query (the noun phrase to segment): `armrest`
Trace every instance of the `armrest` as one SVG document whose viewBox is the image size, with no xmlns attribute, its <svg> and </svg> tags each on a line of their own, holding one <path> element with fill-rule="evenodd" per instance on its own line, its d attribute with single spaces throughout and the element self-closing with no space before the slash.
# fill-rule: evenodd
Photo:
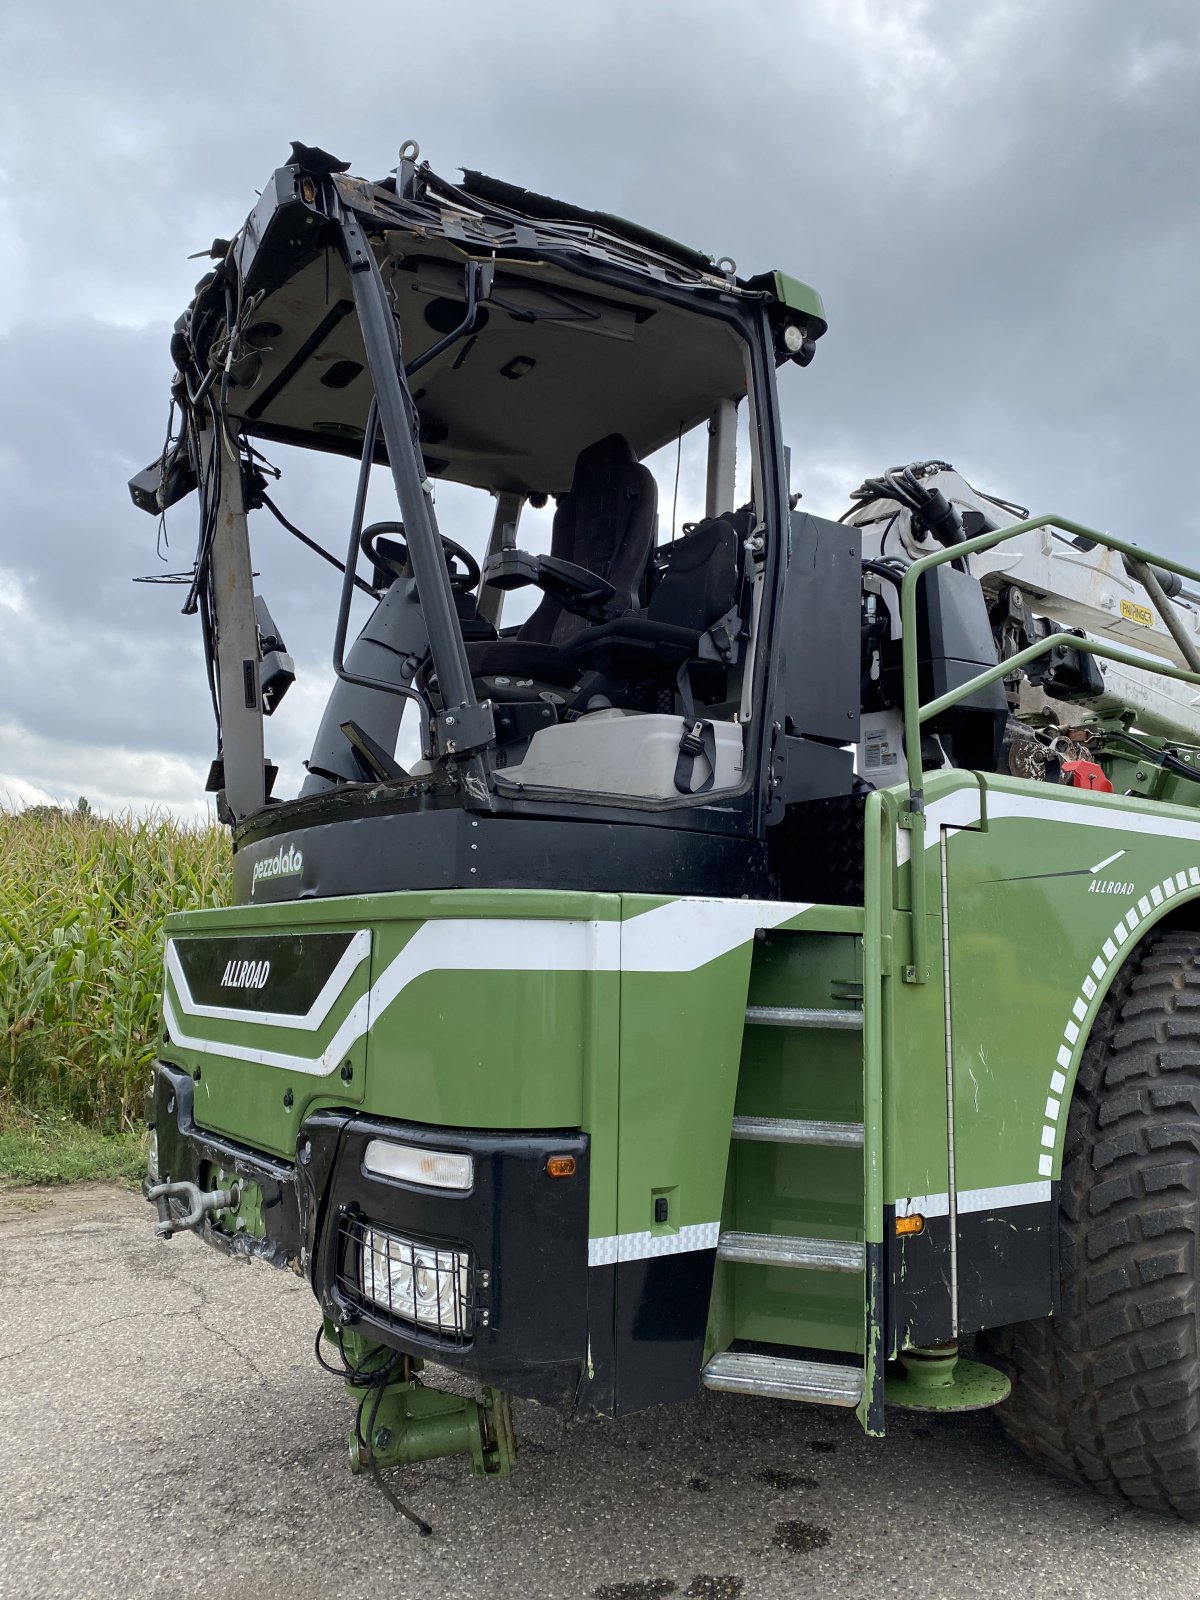
<svg viewBox="0 0 1200 1600">
<path fill-rule="evenodd" d="M 608 615 L 608 605 L 616 595 L 614 586 L 598 575 L 578 565 L 550 555 L 535 556 L 522 550 L 501 550 L 489 557 L 482 569 L 483 582 L 505 591 L 532 585 L 541 589 L 567 610 L 594 621 L 603 621 Z"/>
<path fill-rule="evenodd" d="M 508 591 L 538 583 L 538 563 L 541 558 L 524 551 L 515 549 L 503 549 L 489 556 L 482 565 L 482 583 L 504 591 Z"/>
</svg>

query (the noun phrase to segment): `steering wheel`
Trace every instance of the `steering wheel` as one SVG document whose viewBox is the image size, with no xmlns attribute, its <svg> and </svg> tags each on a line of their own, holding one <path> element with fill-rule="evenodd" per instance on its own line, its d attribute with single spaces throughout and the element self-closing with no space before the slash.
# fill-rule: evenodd
<svg viewBox="0 0 1200 1600">
<path fill-rule="evenodd" d="M 403 523 L 398 522 L 377 522 L 364 528 L 360 536 L 360 548 L 373 564 L 396 577 L 403 576 L 409 569 L 409 552 Z M 481 578 L 481 568 L 473 555 L 461 545 L 444 535 L 439 535 L 446 560 L 452 590 L 465 592 L 475 589 Z"/>
</svg>

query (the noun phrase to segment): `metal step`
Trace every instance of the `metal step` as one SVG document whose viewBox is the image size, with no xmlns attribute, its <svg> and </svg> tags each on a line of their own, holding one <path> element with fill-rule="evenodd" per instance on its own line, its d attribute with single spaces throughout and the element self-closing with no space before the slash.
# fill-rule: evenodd
<svg viewBox="0 0 1200 1600">
<path fill-rule="evenodd" d="M 863 1026 L 863 1012 L 857 1009 L 823 1008 L 797 1008 L 766 1006 L 749 1006 L 745 1015 L 747 1024 L 801 1028 L 862 1031 Z"/>
<path fill-rule="evenodd" d="M 861 1369 L 817 1362 L 748 1353 L 726 1352 L 711 1359 L 701 1375 L 705 1388 L 725 1392 L 755 1395 L 786 1400 L 852 1407 L 861 1401 L 863 1389 L 863 1373 Z"/>
<path fill-rule="evenodd" d="M 735 1116 L 732 1125 L 732 1138 L 740 1140 L 815 1146 L 862 1147 L 864 1143 L 863 1123 L 793 1119 L 753 1116 Z"/>
<path fill-rule="evenodd" d="M 842 1272 L 860 1272 L 865 1268 L 865 1246 L 862 1242 L 816 1239 L 729 1230 L 719 1236 L 718 1257 L 723 1260 L 759 1265 Z"/>
</svg>

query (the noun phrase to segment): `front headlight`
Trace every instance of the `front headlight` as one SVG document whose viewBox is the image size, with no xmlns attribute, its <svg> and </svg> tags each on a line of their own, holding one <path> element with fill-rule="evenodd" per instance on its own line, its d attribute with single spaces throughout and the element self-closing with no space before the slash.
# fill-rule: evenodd
<svg viewBox="0 0 1200 1600">
<path fill-rule="evenodd" d="M 470 1190 L 473 1180 L 473 1157 L 468 1153 L 453 1153 L 381 1139 L 371 1139 L 367 1145 L 363 1158 L 364 1170 L 375 1175 L 394 1178 L 421 1186 L 466 1191 Z"/>
<path fill-rule="evenodd" d="M 389 1315 L 459 1338 L 466 1337 L 469 1299 L 469 1256 L 463 1252 L 426 1245 L 366 1224 L 362 1231 L 360 1267 L 363 1297 Z"/>
<path fill-rule="evenodd" d="M 153 1184 L 159 1182 L 158 1148 L 157 1131 L 152 1128 L 149 1133 L 147 1145 L 147 1172 L 149 1182 Z"/>
</svg>

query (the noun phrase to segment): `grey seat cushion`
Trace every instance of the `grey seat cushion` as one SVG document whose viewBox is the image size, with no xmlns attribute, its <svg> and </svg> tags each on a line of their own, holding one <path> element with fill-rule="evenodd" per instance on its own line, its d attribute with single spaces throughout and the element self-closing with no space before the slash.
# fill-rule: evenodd
<svg viewBox="0 0 1200 1600">
<path fill-rule="evenodd" d="M 517 678 L 529 678 L 569 688 L 581 673 L 578 664 L 569 662 L 556 645 L 514 638 L 467 644 L 468 663 L 473 677 L 507 676 Z"/>
</svg>

